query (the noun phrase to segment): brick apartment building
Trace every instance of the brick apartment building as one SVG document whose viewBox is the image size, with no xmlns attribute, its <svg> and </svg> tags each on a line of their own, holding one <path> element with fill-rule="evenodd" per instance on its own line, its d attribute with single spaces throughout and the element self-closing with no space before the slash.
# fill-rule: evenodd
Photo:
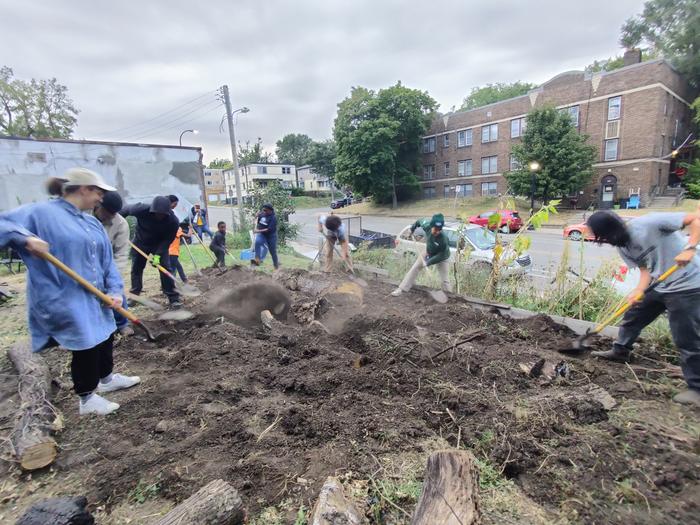
<svg viewBox="0 0 700 525">
<path fill-rule="evenodd" d="M 593 73 L 572 71 L 560 74 L 524 95 L 474 109 L 447 114 L 436 119 L 431 126 L 430 134 L 423 138 L 423 169 L 421 184 L 423 198 L 448 198 L 503 194 L 507 192 L 507 182 L 503 174 L 513 169 L 511 146 L 518 142 L 526 126 L 526 115 L 531 109 L 550 104 L 569 114 L 577 129 L 590 137 L 589 142 L 599 148 L 599 159 L 594 164 L 595 174 L 590 184 L 579 195 L 569 195 L 566 202 L 584 206 L 591 204 L 605 208 L 626 200 L 630 195 L 639 193 L 643 207 L 647 206 L 656 195 L 663 195 L 667 188 L 678 185 L 680 179 L 674 173 L 678 161 L 670 158 L 670 152 L 679 147 L 689 133 L 691 122 L 690 104 L 694 97 L 690 87 L 678 73 L 664 59 L 640 62 L 640 51 L 632 50 L 625 54 L 625 67 L 614 71 Z"/>
</svg>

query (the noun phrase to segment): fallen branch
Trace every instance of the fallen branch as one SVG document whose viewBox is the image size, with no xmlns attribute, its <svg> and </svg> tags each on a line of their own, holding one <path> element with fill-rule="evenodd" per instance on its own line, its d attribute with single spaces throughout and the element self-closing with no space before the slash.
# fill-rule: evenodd
<svg viewBox="0 0 700 525">
<path fill-rule="evenodd" d="M 217 525 L 221 524 L 236 525 L 243 523 L 245 513 L 241 499 L 236 490 L 228 483 L 219 479 L 211 482 L 170 511 L 153 525 Z"/>
<path fill-rule="evenodd" d="M 435 359 L 443 354 L 453 350 L 465 343 L 466 343 L 483 336 L 488 332 L 484 329 L 482 329 L 473 332 L 450 347 L 439 352 L 432 357 L 432 359 Z"/>
<path fill-rule="evenodd" d="M 10 440 L 13 448 L 15 456 L 24 470 L 33 470 L 45 467 L 53 462 L 57 454 L 57 445 L 51 434 L 56 428 L 55 422 L 61 420 L 57 411 L 49 400 L 51 389 L 51 379 L 49 369 L 42 357 L 32 353 L 28 342 L 19 342 L 8 348 L 8 356 L 19 374 L 19 395 L 21 404 Z"/>
<path fill-rule="evenodd" d="M 333 525 L 337 524 L 352 525 L 359 525 L 364 522 L 361 515 L 352 503 L 346 496 L 342 486 L 338 479 L 333 477 L 328 477 L 323 485 L 309 521 L 309 525 Z"/>
</svg>

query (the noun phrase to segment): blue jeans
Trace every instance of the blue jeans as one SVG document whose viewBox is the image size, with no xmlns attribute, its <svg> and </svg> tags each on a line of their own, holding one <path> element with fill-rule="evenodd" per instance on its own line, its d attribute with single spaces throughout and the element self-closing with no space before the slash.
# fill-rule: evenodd
<svg viewBox="0 0 700 525">
<path fill-rule="evenodd" d="M 117 328 L 118 329 L 122 328 L 128 324 L 128 320 L 115 310 L 113 312 Z M 122 307 L 124 310 L 128 309 L 126 295 L 123 296 Z"/>
<path fill-rule="evenodd" d="M 279 268 L 279 262 L 277 252 L 277 234 L 275 233 L 266 235 L 262 233 L 257 233 L 255 239 L 255 256 L 261 263 L 269 251 L 275 268 Z"/>
<path fill-rule="evenodd" d="M 213 238 L 213 234 L 210 230 L 207 223 L 206 225 L 206 223 L 201 226 L 195 225 L 193 225 L 193 227 L 200 239 L 203 239 L 203 233 L 206 233 L 211 238 L 209 239 Z"/>
</svg>

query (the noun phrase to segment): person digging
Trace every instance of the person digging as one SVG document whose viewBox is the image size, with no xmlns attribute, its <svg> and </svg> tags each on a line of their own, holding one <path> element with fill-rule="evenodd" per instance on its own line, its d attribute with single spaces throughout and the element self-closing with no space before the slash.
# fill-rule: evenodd
<svg viewBox="0 0 700 525">
<path fill-rule="evenodd" d="M 640 282 L 628 296 L 627 301 L 633 305 L 626 313 L 619 327 L 618 337 L 610 350 L 591 352 L 594 357 L 629 363 L 634 343 L 643 329 L 663 313 L 667 311 L 672 336 L 680 354 L 681 367 L 688 389 L 672 398 L 676 402 L 700 407 L 700 262 L 696 256 L 697 245 L 700 240 L 700 212 L 690 213 L 652 213 L 625 223 L 617 214 L 607 211 L 599 211 L 589 217 L 586 224 L 598 243 L 608 243 L 616 247 L 623 261 L 630 267 L 638 267 L 640 271 Z M 640 296 L 651 282 L 674 265 L 681 267 L 655 288 Z M 686 226 L 690 230 L 688 240 L 681 232 Z"/>
<path fill-rule="evenodd" d="M 217 231 L 214 235 L 208 248 L 215 254 L 218 268 L 225 268 L 226 242 L 226 223 L 220 220 L 217 224 Z"/>
<path fill-rule="evenodd" d="M 419 257 L 403 279 L 398 288 L 390 294 L 395 297 L 399 296 L 404 292 L 408 292 L 414 285 L 420 271 L 424 268 L 435 265 L 438 271 L 441 281 L 441 289 L 446 292 L 451 292 L 451 285 L 449 279 L 449 266 L 450 250 L 447 236 L 442 231 L 444 224 L 444 215 L 439 213 L 432 216 L 431 220 L 423 219 L 417 220 L 411 227 L 411 233 L 412 235 L 419 226 L 426 231 L 426 252 Z"/>
<path fill-rule="evenodd" d="M 351 259 L 349 253 L 349 245 L 347 232 L 345 226 L 340 218 L 334 215 L 320 215 L 318 222 L 318 230 L 322 235 L 324 239 L 324 243 L 319 249 L 321 253 L 324 245 L 326 247 L 324 255 L 325 259 L 325 265 L 324 272 L 328 273 L 332 272 L 333 258 L 336 242 L 340 244 L 340 251 L 342 259 L 345 261 L 348 271 L 352 272 L 353 268 Z"/>
<path fill-rule="evenodd" d="M 134 216 L 137 222 L 133 243 L 142 251 L 153 256 L 150 262 L 154 266 L 161 265 L 167 270 L 172 272 L 169 262 L 168 248 L 175 238 L 179 227 L 179 221 L 171 208 L 171 203 L 168 197 L 158 196 L 153 199 L 152 204 L 140 203 L 124 206 L 120 212 L 123 217 Z M 146 265 L 149 261 L 132 248 L 131 287 L 130 292 L 138 296 L 143 288 L 143 272 Z M 175 284 L 171 278 L 161 273 L 160 278 L 162 290 L 167 297 L 172 308 L 178 308 L 182 306 L 179 293 L 175 290 Z"/>
</svg>

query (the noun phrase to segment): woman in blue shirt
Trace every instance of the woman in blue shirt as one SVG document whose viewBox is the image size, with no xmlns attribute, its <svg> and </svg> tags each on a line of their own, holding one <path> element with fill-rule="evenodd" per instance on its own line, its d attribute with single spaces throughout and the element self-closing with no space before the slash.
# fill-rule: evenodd
<svg viewBox="0 0 700 525">
<path fill-rule="evenodd" d="M 97 219 L 89 213 L 100 202 L 105 191 L 114 191 L 95 172 L 81 168 L 67 170 L 62 185 L 53 184 L 53 188 L 61 188 L 62 197 L 51 201 L 27 205 L 0 215 L 0 246 L 10 245 L 19 251 L 28 269 L 27 282 L 28 319 L 33 352 L 58 345 L 72 352 L 71 372 L 75 391 L 80 398 L 79 414 L 108 414 L 118 409 L 119 405 L 100 396 L 94 392 L 107 392 L 130 387 L 140 382 L 140 378 L 113 373 L 113 335 L 116 328 L 112 311 L 68 276 L 37 255 L 49 251 L 87 280 L 114 299 L 113 307 L 121 305 L 123 290 L 122 279 L 114 263 L 111 245 L 104 229 Z"/>
</svg>

